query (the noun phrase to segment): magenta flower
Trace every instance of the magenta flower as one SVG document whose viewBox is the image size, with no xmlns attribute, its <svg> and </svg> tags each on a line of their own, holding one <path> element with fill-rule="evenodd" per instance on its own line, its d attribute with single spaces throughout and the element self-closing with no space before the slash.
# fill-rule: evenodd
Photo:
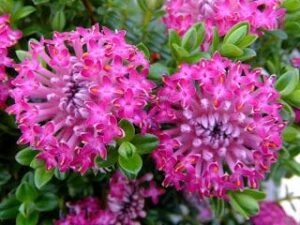
<svg viewBox="0 0 300 225">
<path fill-rule="evenodd" d="M 108 196 L 108 207 L 116 216 L 117 220 L 116 225 L 140 225 L 139 219 L 146 217 L 146 212 L 144 208 L 145 202 L 145 198 L 152 198 L 153 203 L 157 203 L 160 195 L 164 193 L 164 190 L 157 188 L 152 180 L 153 176 L 151 174 L 147 174 L 139 179 L 135 181 L 131 181 L 120 172 L 116 172 L 113 176 L 110 181 L 110 188 Z M 140 185 L 151 180 L 149 187 L 143 187 Z"/>
<path fill-rule="evenodd" d="M 284 210 L 278 203 L 274 202 L 261 202 L 260 205 L 260 210 L 259 214 L 251 218 L 251 222 L 255 225 L 297 225 L 297 223 L 292 217 L 288 216 Z"/>
<path fill-rule="evenodd" d="M 29 143 L 31 147 L 40 150 L 39 158 L 45 160 L 48 169 L 58 167 L 62 172 L 70 168 L 83 173 L 93 166 L 96 155 L 106 159 L 108 145 L 113 144 L 115 139 L 123 136 L 123 131 L 117 124 L 122 119 L 128 119 L 137 126 L 142 127 L 146 116 L 144 108 L 150 97 L 150 93 L 154 85 L 146 79 L 150 65 L 143 54 L 134 46 L 126 43 L 124 31 L 113 32 L 105 28 L 100 32 L 97 24 L 89 29 L 79 28 L 75 31 L 62 33 L 55 33 L 52 40 L 43 39 L 39 42 L 31 42 L 29 51 L 31 58 L 23 61 L 17 68 L 19 74 L 13 82 L 15 89 L 11 92 L 16 103 L 7 110 L 15 115 L 22 133 L 19 143 L 24 144 Z"/>
<path fill-rule="evenodd" d="M 279 113 L 281 106 L 278 102 L 279 94 L 273 87 L 274 77 L 268 78 L 262 75 L 260 68 L 252 71 L 248 65 L 232 62 L 215 54 L 211 60 L 203 60 L 192 66 L 182 65 L 178 73 L 164 79 L 164 86 L 158 93 L 158 98 L 150 113 L 153 117 L 155 122 L 154 127 L 161 127 L 156 132 L 160 139 L 160 145 L 153 155 L 158 169 L 165 172 L 165 186 L 173 185 L 177 188 L 199 193 L 201 197 L 217 196 L 223 198 L 227 190 L 243 189 L 246 184 L 252 188 L 258 188 L 259 182 L 263 177 L 277 157 L 277 152 L 281 147 L 281 133 L 285 126 Z"/>
<path fill-rule="evenodd" d="M 55 225 L 89 225 L 115 225 L 115 220 L 116 222 L 115 216 L 110 211 L 101 209 L 99 201 L 94 198 L 90 197 L 85 199 L 84 199 L 75 203 L 76 204 L 69 204 L 69 213 L 66 217 L 59 220 L 55 222 Z"/>
<path fill-rule="evenodd" d="M 21 31 L 16 30 L 12 30 L 9 23 L 10 16 L 8 15 L 3 15 L 1 16 L 0 17 L 0 109 L 2 109 L 6 108 L 6 101 L 9 95 L 8 92 L 10 88 L 10 85 L 8 81 L 8 77 L 5 71 L 6 66 L 7 67 L 12 67 L 14 63 L 13 64 L 13 60 L 8 57 L 8 48 L 11 47 L 17 43 L 18 39 L 20 39 L 22 35 Z"/>
<path fill-rule="evenodd" d="M 293 57 L 291 60 L 293 66 L 297 68 L 300 68 L 300 57 Z"/>
<path fill-rule="evenodd" d="M 164 22 L 168 28 L 175 29 L 181 34 L 185 32 L 195 23 L 200 22 L 204 22 L 206 26 L 209 40 L 211 37 L 212 27 L 217 27 L 218 30 L 221 36 L 225 35 L 229 29 L 237 23 L 246 21 L 250 23 L 250 27 L 252 32 L 260 34 L 262 30 L 271 30 L 277 28 L 284 14 L 284 10 L 278 8 L 282 0 L 201 0 L 203 1 L 195 0 L 168 0 L 166 3 L 166 15 L 164 18 Z"/>
</svg>

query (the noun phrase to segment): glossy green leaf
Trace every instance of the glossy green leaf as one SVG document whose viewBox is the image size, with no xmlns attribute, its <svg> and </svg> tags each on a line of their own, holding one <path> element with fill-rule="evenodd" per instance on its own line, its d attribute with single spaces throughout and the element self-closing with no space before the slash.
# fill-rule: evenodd
<svg viewBox="0 0 300 225">
<path fill-rule="evenodd" d="M 294 91 L 297 86 L 299 82 L 299 71 L 295 69 L 288 71 L 282 75 L 280 76 L 275 85 L 276 89 L 279 91 L 282 96 L 286 96 L 290 94 Z"/>
<path fill-rule="evenodd" d="M 63 10 L 60 10 L 56 12 L 52 20 L 52 21 L 51 25 L 53 30 L 58 31 L 62 31 L 65 26 L 66 22 L 65 14 Z"/>
<path fill-rule="evenodd" d="M 224 38 L 224 43 L 227 44 L 232 44 L 237 45 L 245 38 L 247 34 L 249 29 L 249 25 L 246 23 L 242 23 L 244 24 L 239 25 L 231 30 L 229 32 Z"/>
<path fill-rule="evenodd" d="M 248 60 L 255 57 L 256 56 L 256 52 L 252 49 L 248 48 L 244 49 L 243 50 L 243 55 L 239 57 L 236 57 L 237 60 L 244 61 Z"/>
<path fill-rule="evenodd" d="M 193 27 L 191 27 L 185 34 L 183 37 L 182 41 L 182 45 L 185 50 L 190 51 L 194 50 L 195 48 L 199 48 L 199 44 L 197 47 L 197 32 L 195 28 Z"/>
<path fill-rule="evenodd" d="M 15 196 L 16 195 L 12 195 L 7 198 L 3 200 L 2 201 L 0 204 L 0 220 L 4 220 L 9 219 L 16 218 L 17 213 L 18 215 L 18 211 L 20 204 L 20 203 Z"/>
<path fill-rule="evenodd" d="M 38 152 L 34 150 L 33 150 L 30 148 L 26 148 L 18 152 L 16 156 L 15 157 L 16 161 L 20 164 L 22 165 L 29 166 L 31 163 L 33 159 L 34 159 Z"/>
<path fill-rule="evenodd" d="M 127 159 L 131 158 L 136 151 L 136 147 L 134 145 L 129 142 L 123 142 L 118 149 L 118 153 L 123 157 Z"/>
<path fill-rule="evenodd" d="M 34 182 L 37 188 L 39 189 L 41 188 L 51 180 L 54 174 L 54 170 L 47 171 L 45 168 L 46 167 L 40 167 L 36 169 L 34 173 Z"/>
<path fill-rule="evenodd" d="M 35 7 L 31 6 L 25 6 L 20 8 L 15 12 L 16 13 L 12 15 L 14 16 L 12 17 L 14 21 L 16 21 L 28 16 L 34 12 L 36 10 Z"/>
<path fill-rule="evenodd" d="M 22 182 L 18 187 L 16 191 L 16 196 L 19 201 L 24 202 L 31 202 L 35 200 L 37 198 L 38 194 L 38 193 L 34 186 L 33 186 L 27 182 Z"/>
<path fill-rule="evenodd" d="M 39 211 L 43 212 L 44 211 L 50 211 L 55 209 L 58 205 L 58 198 L 55 194 L 51 193 L 44 193 L 35 200 L 35 208 Z"/>
<path fill-rule="evenodd" d="M 137 48 L 143 52 L 146 58 L 147 57 L 149 60 L 150 58 L 150 52 L 147 46 L 143 43 L 139 43 L 137 46 Z"/>
<path fill-rule="evenodd" d="M 222 56 L 231 57 L 237 57 L 242 56 L 244 52 L 243 51 L 243 50 L 236 46 L 232 44 L 223 44 L 220 51 L 222 55 Z"/>
<path fill-rule="evenodd" d="M 38 212 L 34 212 L 32 213 L 26 217 L 24 216 L 20 213 L 18 215 L 16 219 L 16 225 L 36 225 L 38 222 L 39 216 Z"/>
<path fill-rule="evenodd" d="M 120 155 L 119 156 L 118 161 L 121 168 L 125 171 L 131 174 L 137 175 L 140 170 L 141 170 L 143 163 L 141 156 L 138 154 L 136 153 L 132 155 L 133 156 L 129 158 L 125 158 Z"/>
<path fill-rule="evenodd" d="M 149 134 L 142 135 L 138 134 L 133 138 L 132 142 L 136 148 L 137 152 L 140 154 L 148 154 L 152 152 L 152 151 L 158 147 L 159 142 L 158 138 L 155 135 Z"/>
<path fill-rule="evenodd" d="M 148 79 L 156 81 L 161 81 L 163 75 L 165 75 L 169 74 L 169 70 L 168 67 L 161 63 L 155 63 L 150 65 L 150 70 L 149 72 Z"/>
<path fill-rule="evenodd" d="M 250 35 L 247 35 L 236 45 L 241 48 L 245 48 L 249 46 L 254 43 L 257 39 L 258 37 L 257 35 L 253 35 L 249 34 Z"/>
</svg>

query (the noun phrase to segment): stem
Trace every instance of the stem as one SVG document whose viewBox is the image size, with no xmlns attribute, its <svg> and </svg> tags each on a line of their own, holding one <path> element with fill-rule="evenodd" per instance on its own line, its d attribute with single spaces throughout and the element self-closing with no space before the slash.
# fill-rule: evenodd
<svg viewBox="0 0 300 225">
<path fill-rule="evenodd" d="M 300 196 L 288 196 L 277 200 L 277 202 L 289 201 L 299 199 L 300 201 Z"/>
<path fill-rule="evenodd" d="M 96 20 L 93 13 L 93 7 L 92 3 L 88 0 L 81 0 L 85 7 L 88 13 L 91 23 L 94 24 L 96 23 Z"/>
</svg>

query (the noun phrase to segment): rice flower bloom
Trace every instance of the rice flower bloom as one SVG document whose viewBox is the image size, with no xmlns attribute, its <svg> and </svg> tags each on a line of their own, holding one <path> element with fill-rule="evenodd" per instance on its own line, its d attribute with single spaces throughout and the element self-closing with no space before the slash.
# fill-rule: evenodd
<svg viewBox="0 0 300 225">
<path fill-rule="evenodd" d="M 142 218 L 146 217 L 146 212 L 144 208 L 146 198 L 151 198 L 153 203 L 155 204 L 159 201 L 159 196 L 163 194 L 164 190 L 157 187 L 152 179 L 153 179 L 153 174 L 147 174 L 140 178 L 136 180 L 130 180 L 126 177 L 120 172 L 116 172 L 113 176 L 110 181 L 110 188 L 107 199 L 108 205 L 109 210 L 114 213 L 117 219 L 115 225 L 138 225 L 142 224 L 138 221 Z M 148 183 L 148 187 L 142 187 L 145 183 Z"/>
<path fill-rule="evenodd" d="M 54 222 L 55 225 L 74 225 L 78 224 L 83 225 L 115 225 L 115 217 L 110 211 L 101 209 L 101 207 L 100 202 L 95 198 L 89 197 L 87 198 L 79 201 L 75 203 L 71 204 L 68 205 L 69 209 L 69 213 L 66 217 Z"/>
<path fill-rule="evenodd" d="M 208 197 L 212 196 L 225 197 L 227 190 L 242 190 L 245 185 L 254 188 L 258 188 L 259 182 L 270 168 L 271 164 L 277 160 L 277 152 L 282 146 L 281 134 L 285 124 L 282 120 L 280 114 L 281 104 L 278 103 L 279 94 L 273 87 L 274 77 L 263 76 L 260 69 L 250 70 L 250 66 L 239 62 L 233 62 L 216 54 L 210 59 L 203 59 L 198 64 L 190 65 L 184 64 L 176 74 L 164 78 L 164 87 L 157 93 L 157 99 L 153 104 L 150 114 L 154 121 L 153 128 L 160 139 L 160 145 L 153 153 L 157 168 L 165 172 L 164 186 L 173 185 L 177 188 L 193 192 L 198 192 L 201 197 Z"/>
<path fill-rule="evenodd" d="M 13 60 L 8 57 L 8 49 L 17 43 L 18 39 L 20 39 L 22 35 L 21 31 L 16 30 L 12 30 L 9 23 L 10 16 L 8 15 L 4 15 L 0 16 L 0 109 L 2 109 L 6 108 L 6 101 L 9 95 L 8 90 L 9 92 L 10 86 L 8 81 L 8 77 L 5 71 L 6 67 L 12 67 L 14 63 L 13 64 Z"/>
<path fill-rule="evenodd" d="M 94 160 L 97 155 L 106 159 L 108 145 L 113 144 L 115 139 L 123 136 L 124 132 L 117 124 L 122 119 L 127 119 L 137 126 L 142 127 L 147 115 L 144 108 L 150 98 L 150 94 L 154 84 L 146 79 L 149 69 L 149 63 L 142 52 L 125 41 L 125 31 L 119 31 L 113 32 L 108 29 L 98 30 L 100 26 L 96 25 L 88 29 L 78 28 L 73 32 L 55 33 L 52 40 L 43 39 L 39 42 L 30 42 L 30 59 L 26 59 L 17 66 L 18 75 L 12 83 L 15 87 L 11 92 L 15 102 L 7 111 L 16 115 L 16 119 L 22 132 L 19 144 L 29 143 L 32 148 L 40 150 L 39 158 L 45 161 L 48 169 L 58 167 L 62 172 L 70 168 L 83 174 L 88 168 L 94 167 Z"/>
<path fill-rule="evenodd" d="M 255 216 L 251 218 L 251 221 L 253 225 L 297 225 L 298 223 L 292 217 L 288 216 L 284 210 L 278 203 L 265 201 L 260 203 L 260 212 Z"/>
<path fill-rule="evenodd" d="M 280 19 L 284 16 L 284 10 L 278 8 L 282 0 L 201 0 L 203 1 L 195 0 L 167 0 L 165 7 L 166 9 L 166 15 L 163 20 L 166 25 L 169 29 L 175 29 L 181 34 L 187 31 L 194 23 L 203 22 L 206 26 L 209 38 L 212 32 L 212 28 L 216 27 L 221 36 L 225 35 L 231 27 L 240 22 L 249 22 L 250 26 L 252 32 L 260 34 L 262 30 L 270 30 L 275 29 L 278 27 Z"/>
</svg>

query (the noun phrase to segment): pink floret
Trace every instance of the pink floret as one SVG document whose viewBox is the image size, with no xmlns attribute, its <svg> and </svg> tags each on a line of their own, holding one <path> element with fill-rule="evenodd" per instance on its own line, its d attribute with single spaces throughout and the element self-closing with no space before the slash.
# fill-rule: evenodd
<svg viewBox="0 0 300 225">
<path fill-rule="evenodd" d="M 208 197 L 213 196 L 222 197 L 226 196 L 226 190 L 241 190 L 246 186 L 257 188 L 272 164 L 277 161 L 277 152 L 282 146 L 281 134 L 285 125 L 280 115 L 281 104 L 278 102 L 279 94 L 273 86 L 274 82 L 274 77 L 263 76 L 260 69 L 250 71 L 250 66 L 230 61 L 215 54 L 211 60 L 202 59 L 198 64 L 191 65 L 183 65 L 177 73 L 164 79 L 164 87 L 158 92 L 158 96 L 150 113 L 153 118 L 153 128 L 160 139 L 160 144 L 153 154 L 158 169 L 165 172 L 164 185 L 173 185 L 178 189 L 182 189 L 192 192 L 197 192 L 202 197 Z"/>
</svg>

